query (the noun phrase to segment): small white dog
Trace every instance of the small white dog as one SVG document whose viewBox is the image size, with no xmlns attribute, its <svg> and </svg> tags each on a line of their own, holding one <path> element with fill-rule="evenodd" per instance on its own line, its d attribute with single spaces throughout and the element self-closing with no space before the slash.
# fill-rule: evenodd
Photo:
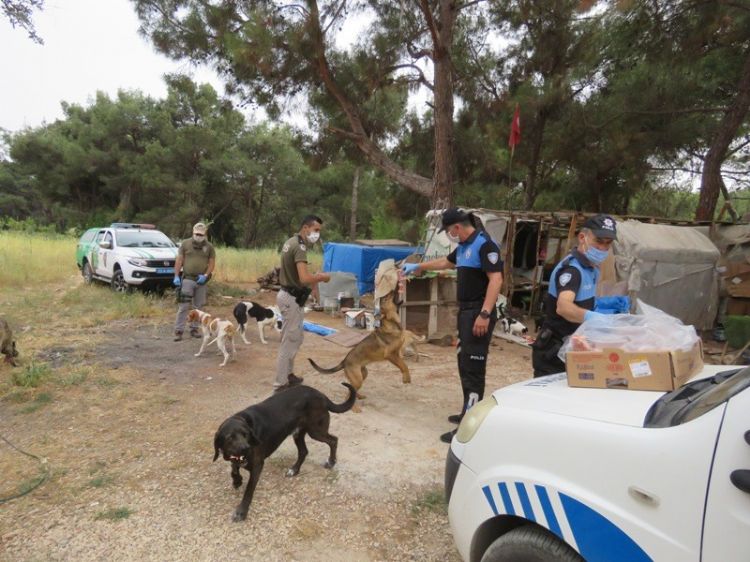
<svg viewBox="0 0 750 562">
<path fill-rule="evenodd" d="M 521 336 L 524 334 L 528 333 L 528 328 L 520 322 L 514 319 L 509 317 L 505 317 L 500 320 L 504 333 L 509 333 L 516 336 Z"/>
<path fill-rule="evenodd" d="M 200 321 L 203 338 L 200 349 L 195 355 L 197 357 L 201 355 L 207 346 L 216 342 L 217 346 L 223 355 L 225 360 L 220 364 L 220 368 L 226 365 L 229 360 L 235 354 L 234 336 L 236 332 L 235 328 L 231 321 L 226 320 L 222 320 L 197 309 L 193 309 L 188 315 L 188 322 Z M 213 340 L 208 340 L 213 337 Z"/>
<path fill-rule="evenodd" d="M 277 332 L 281 332 L 282 328 L 282 319 L 278 307 L 272 306 L 267 308 L 255 302 L 246 302 L 244 301 L 237 304 L 233 310 L 233 314 L 239 326 L 239 331 L 245 344 L 252 343 L 246 339 L 245 330 L 245 326 L 250 318 L 255 318 L 257 322 L 260 340 L 263 344 L 267 344 L 264 333 L 266 326 L 273 325 Z"/>
<path fill-rule="evenodd" d="M 509 333 L 515 336 L 521 336 L 528 333 L 528 329 L 519 321 L 511 317 L 508 313 L 507 298 L 501 294 L 498 297 L 496 304 L 497 313 L 504 333 L 508 334 Z"/>
</svg>

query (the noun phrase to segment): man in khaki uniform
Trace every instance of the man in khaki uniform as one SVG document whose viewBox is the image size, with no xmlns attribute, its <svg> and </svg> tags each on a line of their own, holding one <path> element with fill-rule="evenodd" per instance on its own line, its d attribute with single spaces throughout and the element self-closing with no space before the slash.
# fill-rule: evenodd
<svg viewBox="0 0 750 562">
<path fill-rule="evenodd" d="M 277 297 L 277 305 L 283 319 L 281 341 L 278 353 L 276 379 L 274 383 L 274 393 L 302 382 L 302 378 L 294 376 L 294 359 L 303 341 L 304 304 L 316 283 L 330 281 L 330 275 L 323 273 L 312 274 L 308 271 L 307 248 L 319 240 L 323 220 L 314 215 L 308 215 L 303 219 L 299 232 L 286 241 L 282 247 L 279 279 L 281 287 Z"/>
<path fill-rule="evenodd" d="M 194 225 L 192 237 L 181 242 L 175 264 L 175 276 L 172 283 L 179 288 L 178 308 L 175 325 L 175 335 L 174 342 L 182 340 L 189 308 L 200 308 L 205 305 L 207 291 L 206 284 L 210 278 L 215 266 L 215 248 L 206 240 L 207 226 L 200 222 Z M 203 337 L 197 324 L 190 327 L 190 335 L 197 338 Z"/>
</svg>

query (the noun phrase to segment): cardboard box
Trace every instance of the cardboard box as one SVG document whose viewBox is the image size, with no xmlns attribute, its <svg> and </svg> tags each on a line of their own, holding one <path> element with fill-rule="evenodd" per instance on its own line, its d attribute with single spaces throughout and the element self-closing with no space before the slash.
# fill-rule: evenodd
<svg viewBox="0 0 750 562">
<path fill-rule="evenodd" d="M 366 313 L 363 309 L 361 310 L 350 310 L 345 313 L 344 317 L 346 326 L 352 328 L 365 328 L 366 322 Z"/>
<path fill-rule="evenodd" d="M 726 262 L 719 266 L 719 271 L 723 279 L 724 287 L 727 293 L 733 297 L 750 297 L 750 263 L 738 262 Z"/>
<path fill-rule="evenodd" d="M 602 351 L 570 351 L 566 357 L 566 369 L 569 386 L 577 387 L 664 391 L 670 391 L 680 387 L 703 368 L 703 352 L 700 340 L 689 352 L 677 351 L 628 352 L 620 349 L 606 349 Z"/>
</svg>

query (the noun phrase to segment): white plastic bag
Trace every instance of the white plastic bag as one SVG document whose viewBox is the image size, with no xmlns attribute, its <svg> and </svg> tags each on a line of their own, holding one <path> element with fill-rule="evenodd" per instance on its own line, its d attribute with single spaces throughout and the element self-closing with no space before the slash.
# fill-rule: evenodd
<svg viewBox="0 0 750 562">
<path fill-rule="evenodd" d="M 637 314 L 600 315 L 581 324 L 574 334 L 565 340 L 557 356 L 564 362 L 568 351 L 595 351 L 607 348 L 618 348 L 629 352 L 644 351 L 670 351 L 675 350 L 690 351 L 699 338 L 693 326 L 685 325 L 678 319 L 638 299 L 637 304 Z"/>
</svg>

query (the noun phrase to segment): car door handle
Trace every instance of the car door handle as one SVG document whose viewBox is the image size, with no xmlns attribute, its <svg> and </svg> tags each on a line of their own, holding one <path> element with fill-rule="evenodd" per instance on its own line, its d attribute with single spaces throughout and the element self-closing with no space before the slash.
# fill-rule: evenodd
<svg viewBox="0 0 750 562">
<path fill-rule="evenodd" d="M 750 430 L 749 430 L 745 432 L 744 437 L 745 441 L 750 445 Z"/>
<path fill-rule="evenodd" d="M 750 470 L 744 469 L 739 469 L 733 471 L 730 475 L 730 479 L 734 486 L 746 493 L 750 493 Z"/>
</svg>

